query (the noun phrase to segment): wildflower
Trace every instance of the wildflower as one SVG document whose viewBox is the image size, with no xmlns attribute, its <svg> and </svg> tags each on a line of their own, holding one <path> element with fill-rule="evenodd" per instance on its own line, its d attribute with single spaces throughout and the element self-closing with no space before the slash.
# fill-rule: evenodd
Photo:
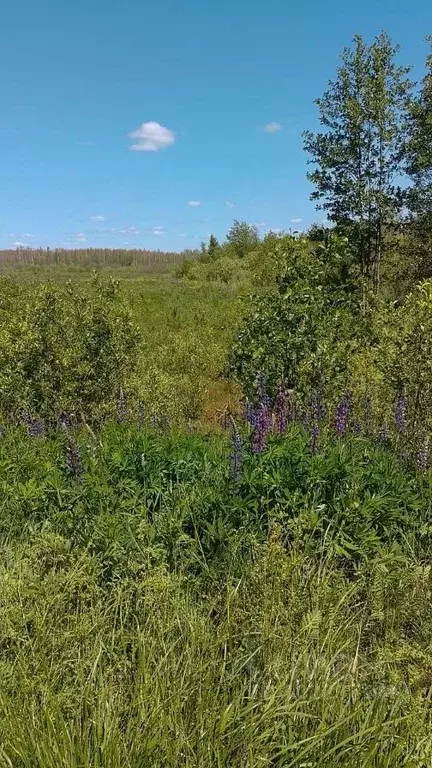
<svg viewBox="0 0 432 768">
<path fill-rule="evenodd" d="M 311 405 L 311 409 L 312 415 L 315 420 L 321 420 L 325 419 L 327 412 L 326 406 L 323 400 L 322 394 L 321 390 L 317 390 L 314 398 Z"/>
<path fill-rule="evenodd" d="M 260 404 L 263 405 L 266 410 L 271 411 L 272 403 L 271 405 L 271 400 L 268 394 L 266 386 L 266 380 L 264 374 L 260 373 L 257 379 L 257 383 L 259 399 Z"/>
<path fill-rule="evenodd" d="M 247 400 L 244 411 L 244 415 L 245 421 L 249 423 L 254 429 L 257 425 L 258 413 L 258 408 L 248 401 Z"/>
<path fill-rule="evenodd" d="M 140 403 L 139 402 L 137 408 L 138 422 L 138 426 L 140 430 L 142 430 L 144 425 L 144 406 Z"/>
<path fill-rule="evenodd" d="M 337 406 L 336 410 L 335 421 L 335 430 L 338 436 L 341 437 L 345 435 L 347 431 L 348 425 L 348 421 L 351 410 L 351 393 L 347 392 Z"/>
<path fill-rule="evenodd" d="M 72 437 L 68 437 L 67 445 L 66 460 L 66 465 L 68 470 L 74 477 L 78 478 L 82 475 L 83 471 L 82 461 L 81 457 L 81 453 L 79 447 Z"/>
<path fill-rule="evenodd" d="M 389 432 L 388 427 L 386 423 L 384 423 L 381 428 L 378 435 L 378 440 L 384 445 L 388 443 L 389 439 Z"/>
<path fill-rule="evenodd" d="M 150 421 L 151 427 L 152 429 L 157 430 L 159 423 L 158 417 L 156 415 L 152 415 Z"/>
<path fill-rule="evenodd" d="M 32 419 L 27 409 L 23 408 L 21 412 L 21 418 L 23 422 L 26 426 L 30 426 L 32 423 Z"/>
<path fill-rule="evenodd" d="M 59 417 L 59 424 L 62 429 L 66 429 L 70 427 L 71 425 L 71 421 L 68 415 L 64 412 L 62 412 Z"/>
<path fill-rule="evenodd" d="M 6 433 L 6 429 L 1 425 L 0 426 L 0 438 L 4 437 Z"/>
<path fill-rule="evenodd" d="M 125 397 L 122 389 L 120 389 L 118 404 L 118 421 L 121 423 L 125 423 L 127 418 L 127 409 Z"/>
<path fill-rule="evenodd" d="M 395 407 L 395 422 L 396 428 L 400 433 L 404 433 L 406 430 L 406 413 L 407 401 L 404 395 L 400 394 L 397 399 Z"/>
<path fill-rule="evenodd" d="M 232 431 L 232 445 L 231 452 L 229 456 L 229 461 L 230 477 L 235 484 L 238 484 L 241 476 L 242 460 L 242 442 L 237 428 L 234 423 Z"/>
<path fill-rule="evenodd" d="M 252 443 L 252 449 L 254 453 L 258 454 L 263 452 L 266 446 L 270 424 L 269 414 L 265 406 L 262 403 L 257 414 L 256 423 L 254 427 L 254 431 Z"/>
<path fill-rule="evenodd" d="M 424 471 L 428 469 L 429 461 L 429 447 L 427 439 L 424 444 L 417 454 L 416 461 L 417 465 L 420 470 Z"/>
<path fill-rule="evenodd" d="M 363 433 L 363 425 L 359 422 L 358 421 L 354 423 L 353 430 L 355 435 L 361 436 Z"/>
<path fill-rule="evenodd" d="M 42 419 L 32 419 L 30 424 L 28 426 L 28 433 L 29 437 L 35 438 L 44 436 L 45 432 L 45 427 L 44 423 Z"/>
<path fill-rule="evenodd" d="M 317 422 L 314 422 L 311 432 L 310 445 L 310 451 L 312 455 L 318 454 L 319 448 L 319 428 Z"/>
</svg>

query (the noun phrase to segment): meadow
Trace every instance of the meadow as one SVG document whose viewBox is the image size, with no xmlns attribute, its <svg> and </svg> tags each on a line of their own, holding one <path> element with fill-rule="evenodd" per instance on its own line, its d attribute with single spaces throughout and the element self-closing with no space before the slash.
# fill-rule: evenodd
<svg viewBox="0 0 432 768">
<path fill-rule="evenodd" d="M 341 67 L 318 104 L 322 132 L 303 134 L 312 164 L 313 199 L 321 204 L 329 219 L 303 233 L 259 232 L 251 223 L 235 221 L 222 244 L 213 234 L 197 253 L 159 254 L 143 251 L 7 252 L 0 259 L 0 767 L 10 768 L 430 768 L 432 764 L 432 477 L 430 448 L 432 436 L 432 56 L 427 57 L 425 80 L 415 86 L 395 60 L 398 50 L 384 32 L 369 45 L 358 35 L 343 53 Z"/>
<path fill-rule="evenodd" d="M 280 268 L 280 252 L 275 263 L 256 271 L 262 255 L 249 257 L 249 283 L 242 279 L 215 279 L 204 259 L 193 279 L 168 271 L 150 275 L 119 268 L 112 274 L 73 267 L 7 267 L 1 278 L 3 402 L 17 367 L 39 372 L 28 389 L 21 378 L 13 378 L 8 407 L 4 407 L 0 457 L 1 508 L 0 695 L 0 764 L 16 768 L 183 766 L 430 766 L 432 758 L 430 729 L 431 653 L 431 485 L 408 430 L 408 408 L 405 440 L 394 421 L 387 436 L 380 434 L 379 386 L 373 396 L 375 420 L 358 430 L 360 401 L 315 403 L 281 390 L 268 394 L 262 379 L 245 412 L 240 380 L 227 375 L 231 351 L 251 326 L 248 293 L 258 290 L 260 312 L 275 295 L 262 290 Z M 95 329 L 101 353 L 101 328 L 112 335 L 96 379 L 111 406 L 79 417 L 74 398 L 91 403 L 93 389 L 71 388 L 84 358 L 68 356 Z M 135 362 L 119 385 L 107 360 L 125 360 L 125 349 L 131 349 Z M 278 238 L 291 263 L 299 247 L 305 259 L 310 247 L 289 238 Z M 115 336 L 117 319 L 130 324 L 130 337 Z M 7 351 L 12 344 L 15 366 L 8 368 Z M 75 305 L 86 325 L 71 320 Z M 21 350 L 14 334 L 18 317 Z M 407 445 L 414 445 L 412 461 L 407 455 Z M 49 390 L 53 375 L 59 385 Z M 263 248 L 274 249 L 273 238 Z"/>
</svg>

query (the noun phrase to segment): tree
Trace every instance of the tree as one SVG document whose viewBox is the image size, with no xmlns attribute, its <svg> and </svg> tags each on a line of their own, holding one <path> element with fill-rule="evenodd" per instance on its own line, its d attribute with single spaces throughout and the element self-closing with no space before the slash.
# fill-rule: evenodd
<svg viewBox="0 0 432 768">
<path fill-rule="evenodd" d="M 255 248 L 259 242 L 259 235 L 257 227 L 247 223 L 234 220 L 234 221 L 227 235 L 227 241 L 230 245 L 235 256 L 242 259 L 247 253 Z"/>
<path fill-rule="evenodd" d="M 220 250 L 220 246 L 218 241 L 216 237 L 212 234 L 211 233 L 209 240 L 208 246 L 207 248 L 207 252 L 210 258 L 213 259 L 217 258 L 218 252 Z"/>
<path fill-rule="evenodd" d="M 408 194 L 408 207 L 410 211 L 412 227 L 416 240 L 422 251 L 423 260 L 430 255 L 432 248 L 432 36 L 427 39 L 431 45 L 431 51 L 426 60 L 426 74 L 422 82 L 419 94 L 413 101 L 410 108 L 406 160 L 406 170 L 412 181 L 413 185 Z M 426 270 L 431 274 L 431 263 Z"/>
<path fill-rule="evenodd" d="M 349 235 L 360 263 L 362 274 L 372 279 L 375 290 L 379 288 L 381 260 L 386 232 L 395 222 L 403 207 L 403 195 L 398 185 L 403 171 L 403 157 L 407 108 L 412 84 L 407 75 L 411 68 L 397 65 L 395 59 L 399 48 L 393 44 L 386 33 L 382 33 L 368 46 L 361 36 L 354 37 L 353 47 L 343 50 L 342 61 L 335 81 L 330 81 L 328 89 L 316 102 L 319 108 L 320 121 L 325 130 L 317 133 L 304 132 L 304 146 L 317 168 L 307 175 L 316 187 L 310 198 L 321 202 L 318 206 L 326 211 L 329 219 L 337 224 L 341 232 Z"/>
</svg>

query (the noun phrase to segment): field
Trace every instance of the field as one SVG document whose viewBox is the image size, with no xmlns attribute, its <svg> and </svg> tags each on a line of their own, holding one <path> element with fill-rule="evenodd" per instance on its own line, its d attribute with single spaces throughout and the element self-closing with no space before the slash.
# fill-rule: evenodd
<svg viewBox="0 0 432 768">
<path fill-rule="evenodd" d="M 323 414 L 319 439 L 300 411 L 280 427 L 280 401 L 273 401 L 273 427 L 264 435 L 241 419 L 240 386 L 222 377 L 250 288 L 242 282 L 178 279 L 172 271 L 149 275 L 130 268 L 116 268 L 117 302 L 126 302 L 139 335 L 137 362 L 115 413 L 100 422 L 55 425 L 47 415 L 44 427 L 33 412 L 17 421 L 7 415 L 0 447 L 1 520 L 0 617 L 0 765 L 16 768 L 104 768 L 310 766 L 408 766 L 424 768 L 432 764 L 430 697 L 432 683 L 430 533 L 432 493 L 428 474 L 412 466 L 394 445 L 348 428 L 337 431 Z M 6 266 L 2 274 L 4 314 L 19 301 L 33 323 L 46 357 L 58 337 L 30 311 L 37 292 L 69 288 L 73 303 L 90 293 L 90 311 L 99 307 L 88 269 L 77 267 Z M 56 312 L 70 312 L 68 299 L 61 296 Z M 266 440 L 258 451 L 256 439 Z"/>
</svg>

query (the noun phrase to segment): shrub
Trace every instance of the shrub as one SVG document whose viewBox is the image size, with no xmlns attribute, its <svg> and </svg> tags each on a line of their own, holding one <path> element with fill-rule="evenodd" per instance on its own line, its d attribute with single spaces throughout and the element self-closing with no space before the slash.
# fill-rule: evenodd
<svg viewBox="0 0 432 768">
<path fill-rule="evenodd" d="M 134 367 L 139 340 L 139 336 L 128 311 L 118 296 L 118 286 L 115 281 L 100 282 L 96 279 L 92 292 L 69 284 L 62 288 L 46 285 L 29 290 L 3 280 L 0 286 L 0 406 L 4 412 L 15 414 L 24 408 L 46 419 L 55 418 L 61 411 L 84 415 L 88 418 L 100 416 L 109 411 L 118 397 L 120 388 L 126 386 L 126 377 Z"/>
<path fill-rule="evenodd" d="M 306 239 L 299 240 L 284 238 L 275 245 L 275 262 L 280 265 L 272 286 L 266 292 L 249 297 L 247 310 L 233 347 L 229 370 L 243 386 L 247 394 L 252 393 L 258 374 L 264 373 L 271 391 L 274 395 L 279 380 L 283 379 L 289 387 L 305 394 L 315 387 L 327 389 L 331 386 L 333 393 L 346 385 L 347 365 L 350 356 L 366 332 L 366 324 L 361 317 L 361 284 L 354 274 L 346 241 L 334 235 L 328 244 L 318 244 L 313 249 Z"/>
</svg>

